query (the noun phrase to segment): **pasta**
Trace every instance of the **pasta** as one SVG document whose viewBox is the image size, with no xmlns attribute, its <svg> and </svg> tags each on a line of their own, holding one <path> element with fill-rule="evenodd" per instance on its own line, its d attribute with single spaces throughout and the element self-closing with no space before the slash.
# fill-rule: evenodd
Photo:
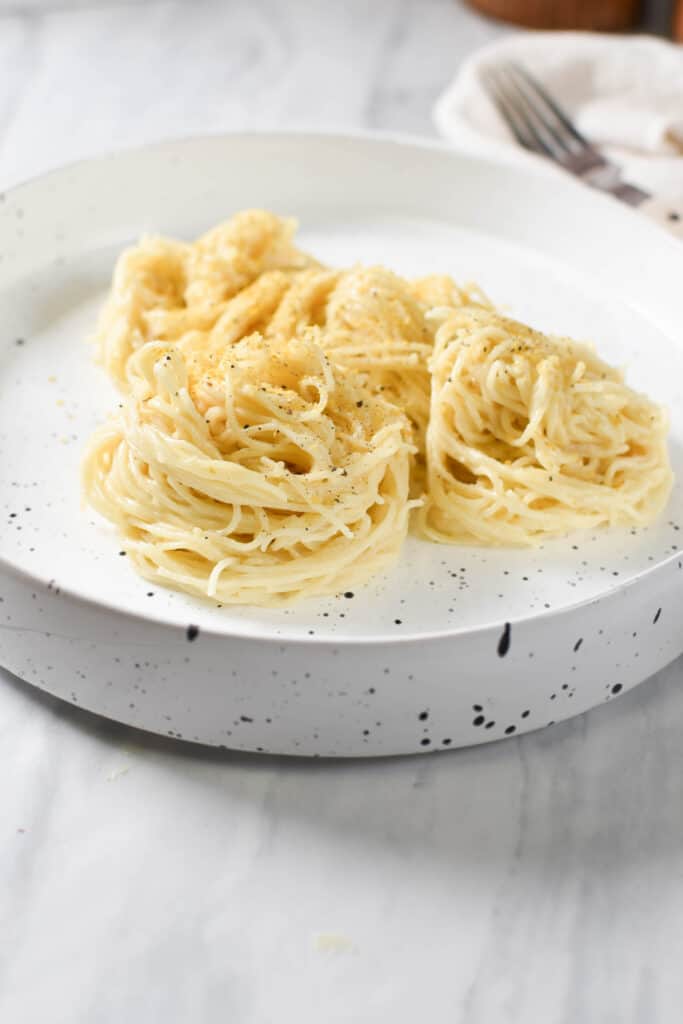
<svg viewBox="0 0 683 1024">
<path fill-rule="evenodd" d="M 84 486 L 90 502 L 125 534 L 127 551 L 144 577 L 225 603 L 277 604 L 303 594 L 333 593 L 368 578 L 396 559 L 409 525 L 410 427 L 401 411 L 332 369 L 314 329 L 276 347 L 257 334 L 243 339 L 190 378 L 182 350 L 165 342 L 143 345 L 128 362 L 127 383 L 130 393 L 121 415 L 94 436 L 84 462 Z"/>
<path fill-rule="evenodd" d="M 647 523 L 665 506 L 671 484 L 664 411 L 627 387 L 620 372 L 604 364 L 590 347 L 566 338 L 548 337 L 500 315 L 476 285 L 460 286 L 444 274 L 408 280 L 380 266 L 326 267 L 294 245 L 295 222 L 264 211 L 243 211 L 192 243 L 147 237 L 120 257 L 95 335 L 100 361 L 124 395 L 120 411 L 92 438 L 82 466 L 85 498 L 124 535 L 127 554 L 145 578 L 226 604 L 276 605 L 307 595 L 335 593 L 367 580 L 397 559 L 411 521 L 424 538 L 437 542 L 524 545 L 579 528 Z"/>
<path fill-rule="evenodd" d="M 103 367 L 123 390 L 126 386 L 126 361 L 146 341 L 177 340 L 191 330 L 209 331 L 229 309 L 229 302 L 269 271 L 281 271 L 268 279 L 283 291 L 287 274 L 311 265 L 314 261 L 292 244 L 297 223 L 292 219 L 282 219 L 267 211 L 252 210 L 241 213 L 210 231 L 193 244 L 146 236 L 138 245 L 123 253 L 116 266 L 110 295 L 102 310 L 95 338 Z"/>
<path fill-rule="evenodd" d="M 422 532 L 432 540 L 521 545 L 577 529 L 621 525 L 640 525 L 652 521 L 666 504 L 672 481 L 666 446 L 667 418 L 663 410 L 624 385 L 622 373 L 601 361 L 591 348 L 566 338 L 548 337 L 490 310 L 434 311 L 439 326 L 431 359 L 432 397 L 427 442 L 428 479 L 426 500 L 418 518 Z"/>
</svg>

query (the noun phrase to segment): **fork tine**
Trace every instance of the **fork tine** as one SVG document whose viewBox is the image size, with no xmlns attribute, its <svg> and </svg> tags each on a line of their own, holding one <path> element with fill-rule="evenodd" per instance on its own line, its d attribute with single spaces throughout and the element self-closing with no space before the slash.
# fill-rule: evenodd
<svg viewBox="0 0 683 1024">
<path fill-rule="evenodd" d="M 522 88 L 516 78 L 508 67 L 504 66 L 501 73 L 506 74 L 504 79 L 508 91 L 530 120 L 551 139 L 556 148 L 559 147 L 561 155 L 566 156 L 575 150 L 576 143 L 572 135 L 567 132 L 562 125 L 550 118 L 539 105 L 535 96 L 529 94 L 526 89 Z"/>
<path fill-rule="evenodd" d="M 553 146 L 554 139 L 548 136 L 548 131 L 539 130 L 541 122 L 532 118 L 528 102 L 521 103 L 512 96 L 501 80 L 499 74 L 489 70 L 485 81 L 490 95 L 504 119 L 521 145 L 530 150 L 542 153 L 554 159 L 558 157 L 557 146 Z"/>
<path fill-rule="evenodd" d="M 506 62 L 506 67 L 512 79 L 516 79 L 518 91 L 523 87 L 538 101 L 542 103 L 546 111 L 553 115 L 565 131 L 577 142 L 586 148 L 591 149 L 591 144 L 579 131 L 566 113 L 540 83 L 535 77 L 531 75 L 525 67 L 514 61 Z"/>
<path fill-rule="evenodd" d="M 531 139 L 524 130 L 520 121 L 509 108 L 501 91 L 491 75 L 486 75 L 483 79 L 483 83 L 488 94 L 498 112 L 519 144 L 528 149 L 535 149 Z"/>
</svg>

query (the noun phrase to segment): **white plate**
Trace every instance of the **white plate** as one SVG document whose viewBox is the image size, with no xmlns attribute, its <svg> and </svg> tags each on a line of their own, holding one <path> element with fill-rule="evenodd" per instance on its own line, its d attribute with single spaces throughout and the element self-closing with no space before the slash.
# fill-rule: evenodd
<svg viewBox="0 0 683 1024">
<path fill-rule="evenodd" d="M 683 351 L 677 338 L 683 248 L 615 203 L 575 186 L 472 160 L 437 145 L 329 136 L 252 135 L 169 143 L 73 166 L 15 190 L 0 201 L 0 523 L 0 661 L 25 679 L 96 711 L 144 728 L 215 744 L 280 752 L 353 755 L 424 751 L 494 739 L 564 718 L 632 686 L 683 650 L 683 634 L 670 603 L 681 596 L 678 553 L 683 496 L 678 482 L 665 517 L 648 530 L 577 535 L 531 552 L 437 546 L 411 537 L 396 568 L 348 597 L 306 601 L 289 610 L 225 609 L 150 585 L 133 573 L 112 530 L 79 504 L 78 468 L 84 440 L 118 399 L 85 345 L 119 249 L 147 230 L 190 238 L 242 207 L 263 206 L 300 217 L 302 244 L 330 263 L 380 262 L 410 276 L 439 270 L 479 282 L 499 306 L 540 328 L 595 340 L 606 359 L 627 366 L 629 381 L 672 409 L 672 457 L 679 481 L 683 462 Z M 200 627 L 196 640 L 187 641 L 187 626 Z M 511 623 L 509 650 L 498 654 Z"/>
</svg>

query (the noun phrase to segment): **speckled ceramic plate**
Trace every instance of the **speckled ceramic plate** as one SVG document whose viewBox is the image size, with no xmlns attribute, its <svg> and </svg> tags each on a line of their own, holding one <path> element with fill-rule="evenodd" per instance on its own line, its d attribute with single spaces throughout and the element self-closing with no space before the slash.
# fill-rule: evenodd
<svg viewBox="0 0 683 1024">
<path fill-rule="evenodd" d="M 263 206 L 300 217 L 303 243 L 330 263 L 381 262 L 411 276 L 439 269 L 480 283 L 499 305 L 540 328 L 597 340 L 607 360 L 627 365 L 631 382 L 672 408 L 672 458 L 681 479 L 683 429 L 680 283 L 683 278 L 683 247 L 616 203 L 576 186 L 465 158 L 441 146 L 362 138 L 260 135 L 191 140 L 157 146 L 67 168 L 1 197 L 0 231 L 0 663 L 31 683 L 111 718 L 172 736 L 243 749 L 315 755 L 353 755 L 425 752 L 495 739 L 547 725 L 601 702 L 639 682 L 683 650 L 679 543 L 683 498 L 677 483 L 667 514 L 652 529 L 576 535 L 532 552 L 437 546 L 411 537 L 396 568 L 358 591 L 280 611 L 230 610 L 151 586 L 133 573 L 112 530 L 80 506 L 78 472 L 84 441 L 117 398 L 85 344 L 119 249 L 146 230 L 190 237 L 242 207 Z"/>
</svg>

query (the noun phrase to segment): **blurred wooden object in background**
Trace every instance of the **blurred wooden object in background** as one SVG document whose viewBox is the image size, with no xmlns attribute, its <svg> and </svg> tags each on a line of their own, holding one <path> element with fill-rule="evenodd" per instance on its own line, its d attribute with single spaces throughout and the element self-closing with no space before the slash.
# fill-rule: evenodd
<svg viewBox="0 0 683 1024">
<path fill-rule="evenodd" d="M 680 42 L 683 42 L 683 0 L 676 0 L 674 8 L 674 14 L 672 26 L 672 34 L 674 39 Z"/>
<path fill-rule="evenodd" d="M 637 22 L 640 12 L 640 0 L 466 0 L 471 6 L 490 16 L 531 28 L 542 29 L 574 29 L 600 31 L 618 31 L 633 27 Z M 683 0 L 678 0 L 678 22 L 683 23 Z M 683 24 L 678 25 L 683 31 Z"/>
</svg>

